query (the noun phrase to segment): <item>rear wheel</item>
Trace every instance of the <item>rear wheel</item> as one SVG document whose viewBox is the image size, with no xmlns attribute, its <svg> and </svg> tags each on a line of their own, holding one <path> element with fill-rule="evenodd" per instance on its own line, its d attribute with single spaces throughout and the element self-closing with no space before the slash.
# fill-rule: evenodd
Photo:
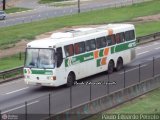
<svg viewBox="0 0 160 120">
<path fill-rule="evenodd" d="M 118 58 L 116 67 L 116 71 L 120 71 L 123 67 L 123 62 L 122 58 Z"/>
<path fill-rule="evenodd" d="M 108 65 L 108 74 L 109 74 L 113 73 L 114 69 L 114 62 L 111 60 Z"/>
<path fill-rule="evenodd" d="M 71 87 L 74 83 L 75 79 L 75 75 L 72 73 L 70 73 L 67 78 L 67 87 Z"/>
</svg>

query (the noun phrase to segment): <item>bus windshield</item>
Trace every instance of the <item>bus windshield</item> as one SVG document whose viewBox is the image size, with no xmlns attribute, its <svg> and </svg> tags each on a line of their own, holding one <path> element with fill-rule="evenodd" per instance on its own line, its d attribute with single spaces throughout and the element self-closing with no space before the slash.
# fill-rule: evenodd
<svg viewBox="0 0 160 120">
<path fill-rule="evenodd" d="M 27 49 L 26 52 L 26 56 L 25 67 L 34 68 L 40 68 L 47 69 L 51 69 L 55 68 L 55 50 L 53 49 Z"/>
</svg>

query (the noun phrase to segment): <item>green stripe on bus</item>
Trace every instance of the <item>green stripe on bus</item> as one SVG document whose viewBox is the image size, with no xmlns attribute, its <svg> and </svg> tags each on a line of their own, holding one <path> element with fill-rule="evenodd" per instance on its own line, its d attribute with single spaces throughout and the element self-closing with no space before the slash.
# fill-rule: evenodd
<svg viewBox="0 0 160 120">
<path fill-rule="evenodd" d="M 34 74 L 41 74 L 52 75 L 53 74 L 52 70 L 31 70 L 31 73 Z"/>
<path fill-rule="evenodd" d="M 92 53 L 91 51 L 90 53 L 83 54 L 78 56 L 70 57 L 72 58 L 67 58 L 65 61 L 65 67 L 67 67 L 71 65 L 73 65 L 87 61 L 94 59 L 93 51 Z"/>
<path fill-rule="evenodd" d="M 42 74 L 49 75 L 53 75 L 53 74 L 52 70 L 34 70 L 28 69 L 32 72 L 28 74 Z M 27 69 L 26 70 L 25 68 L 24 73 L 27 74 Z"/>
<path fill-rule="evenodd" d="M 111 47 L 111 54 L 118 52 L 119 52 L 132 48 L 136 46 L 136 42 L 134 41 L 132 41 L 130 42 L 118 45 Z"/>
<path fill-rule="evenodd" d="M 97 59 L 97 67 L 101 66 L 101 59 Z"/>
<path fill-rule="evenodd" d="M 104 56 L 103 52 L 104 54 L 104 49 L 101 49 L 99 53 L 99 57 L 103 57 Z"/>
<path fill-rule="evenodd" d="M 95 59 L 94 58 L 94 53 L 92 52 L 84 54 L 77 56 L 69 57 L 65 59 L 65 67 L 66 67 L 80 63 L 91 60 Z M 132 48 L 136 46 L 136 41 L 128 41 L 130 42 L 115 45 L 111 47 L 110 48 L 111 54 L 118 52 L 119 52 Z M 106 48 L 102 49 L 99 51 L 99 57 L 104 57 L 104 49 Z M 97 62 L 97 66 L 100 66 L 101 62 L 100 64 L 101 59 L 98 59 Z"/>
</svg>

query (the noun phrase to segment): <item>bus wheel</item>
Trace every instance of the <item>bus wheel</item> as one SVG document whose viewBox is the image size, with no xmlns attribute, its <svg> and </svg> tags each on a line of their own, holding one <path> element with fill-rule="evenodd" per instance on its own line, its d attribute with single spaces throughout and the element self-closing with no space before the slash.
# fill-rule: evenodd
<svg viewBox="0 0 160 120">
<path fill-rule="evenodd" d="M 108 74 L 109 74 L 113 73 L 114 69 L 114 64 L 113 60 L 111 60 L 108 65 Z"/>
<path fill-rule="evenodd" d="M 70 73 L 67 78 L 67 87 L 71 87 L 74 83 L 75 79 L 75 75 L 72 73 Z"/>
<path fill-rule="evenodd" d="M 123 62 L 122 58 L 118 58 L 116 67 L 116 71 L 120 71 L 123 67 Z"/>
</svg>

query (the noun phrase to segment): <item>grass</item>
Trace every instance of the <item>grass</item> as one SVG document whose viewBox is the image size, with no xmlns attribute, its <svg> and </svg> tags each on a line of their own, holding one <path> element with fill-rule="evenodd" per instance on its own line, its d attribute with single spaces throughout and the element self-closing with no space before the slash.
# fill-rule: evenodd
<svg viewBox="0 0 160 120">
<path fill-rule="evenodd" d="M 15 8 L 10 8 L 5 10 L 5 11 L 7 14 L 10 13 L 20 12 L 25 11 L 30 9 L 26 8 L 21 8 L 13 7 Z"/>
<path fill-rule="evenodd" d="M 160 88 L 159 88 L 155 90 L 134 100 L 131 101 L 123 104 L 117 107 L 107 111 L 105 111 L 99 114 L 94 116 L 84 120 L 102 120 L 102 115 L 109 114 L 160 114 L 160 93 L 159 95 L 160 91 Z"/>
<path fill-rule="evenodd" d="M 50 5 L 53 6 L 59 7 L 62 6 L 60 7 L 69 6 L 76 5 L 78 3 L 73 2 L 61 3 L 57 3 L 59 2 L 52 4 Z"/>
<path fill-rule="evenodd" d="M 39 0 L 39 3 L 42 4 L 50 3 L 55 2 L 67 1 L 69 0 Z"/>
<path fill-rule="evenodd" d="M 24 63 L 24 52 L 21 57 L 21 61 L 20 59 L 20 55 L 18 54 L 8 57 L 2 58 L 0 60 L 0 71 L 2 71 L 17 67 L 18 66 L 22 66 Z"/>
<path fill-rule="evenodd" d="M 142 36 L 157 32 L 159 31 L 160 33 L 160 26 L 159 28 L 160 24 L 160 21 L 152 21 L 154 22 L 150 22 L 140 23 L 135 25 L 136 29 L 137 36 Z"/>
<path fill-rule="evenodd" d="M 0 28 L 0 36 L 4 36 L 2 37 L 0 37 L 0 48 L 4 45 L 18 42 L 19 41 L 22 39 L 26 39 L 30 40 L 35 38 L 35 36 L 43 33 L 46 32 L 52 31 L 60 28 L 73 26 L 78 25 L 98 24 L 110 23 L 117 22 L 128 21 L 134 18 L 141 16 L 150 15 L 160 13 L 160 6 L 159 8 L 160 1 L 158 0 L 154 0 L 154 1 L 136 4 L 132 5 L 133 6 L 128 6 L 120 8 L 111 8 L 107 9 L 99 10 L 88 12 L 77 14 L 70 16 L 66 16 L 55 18 L 50 19 L 41 21 L 24 24 L 12 26 L 10 27 Z M 160 31 L 160 28 L 157 27 L 156 31 Z M 156 23 L 159 24 L 159 22 Z"/>
</svg>

